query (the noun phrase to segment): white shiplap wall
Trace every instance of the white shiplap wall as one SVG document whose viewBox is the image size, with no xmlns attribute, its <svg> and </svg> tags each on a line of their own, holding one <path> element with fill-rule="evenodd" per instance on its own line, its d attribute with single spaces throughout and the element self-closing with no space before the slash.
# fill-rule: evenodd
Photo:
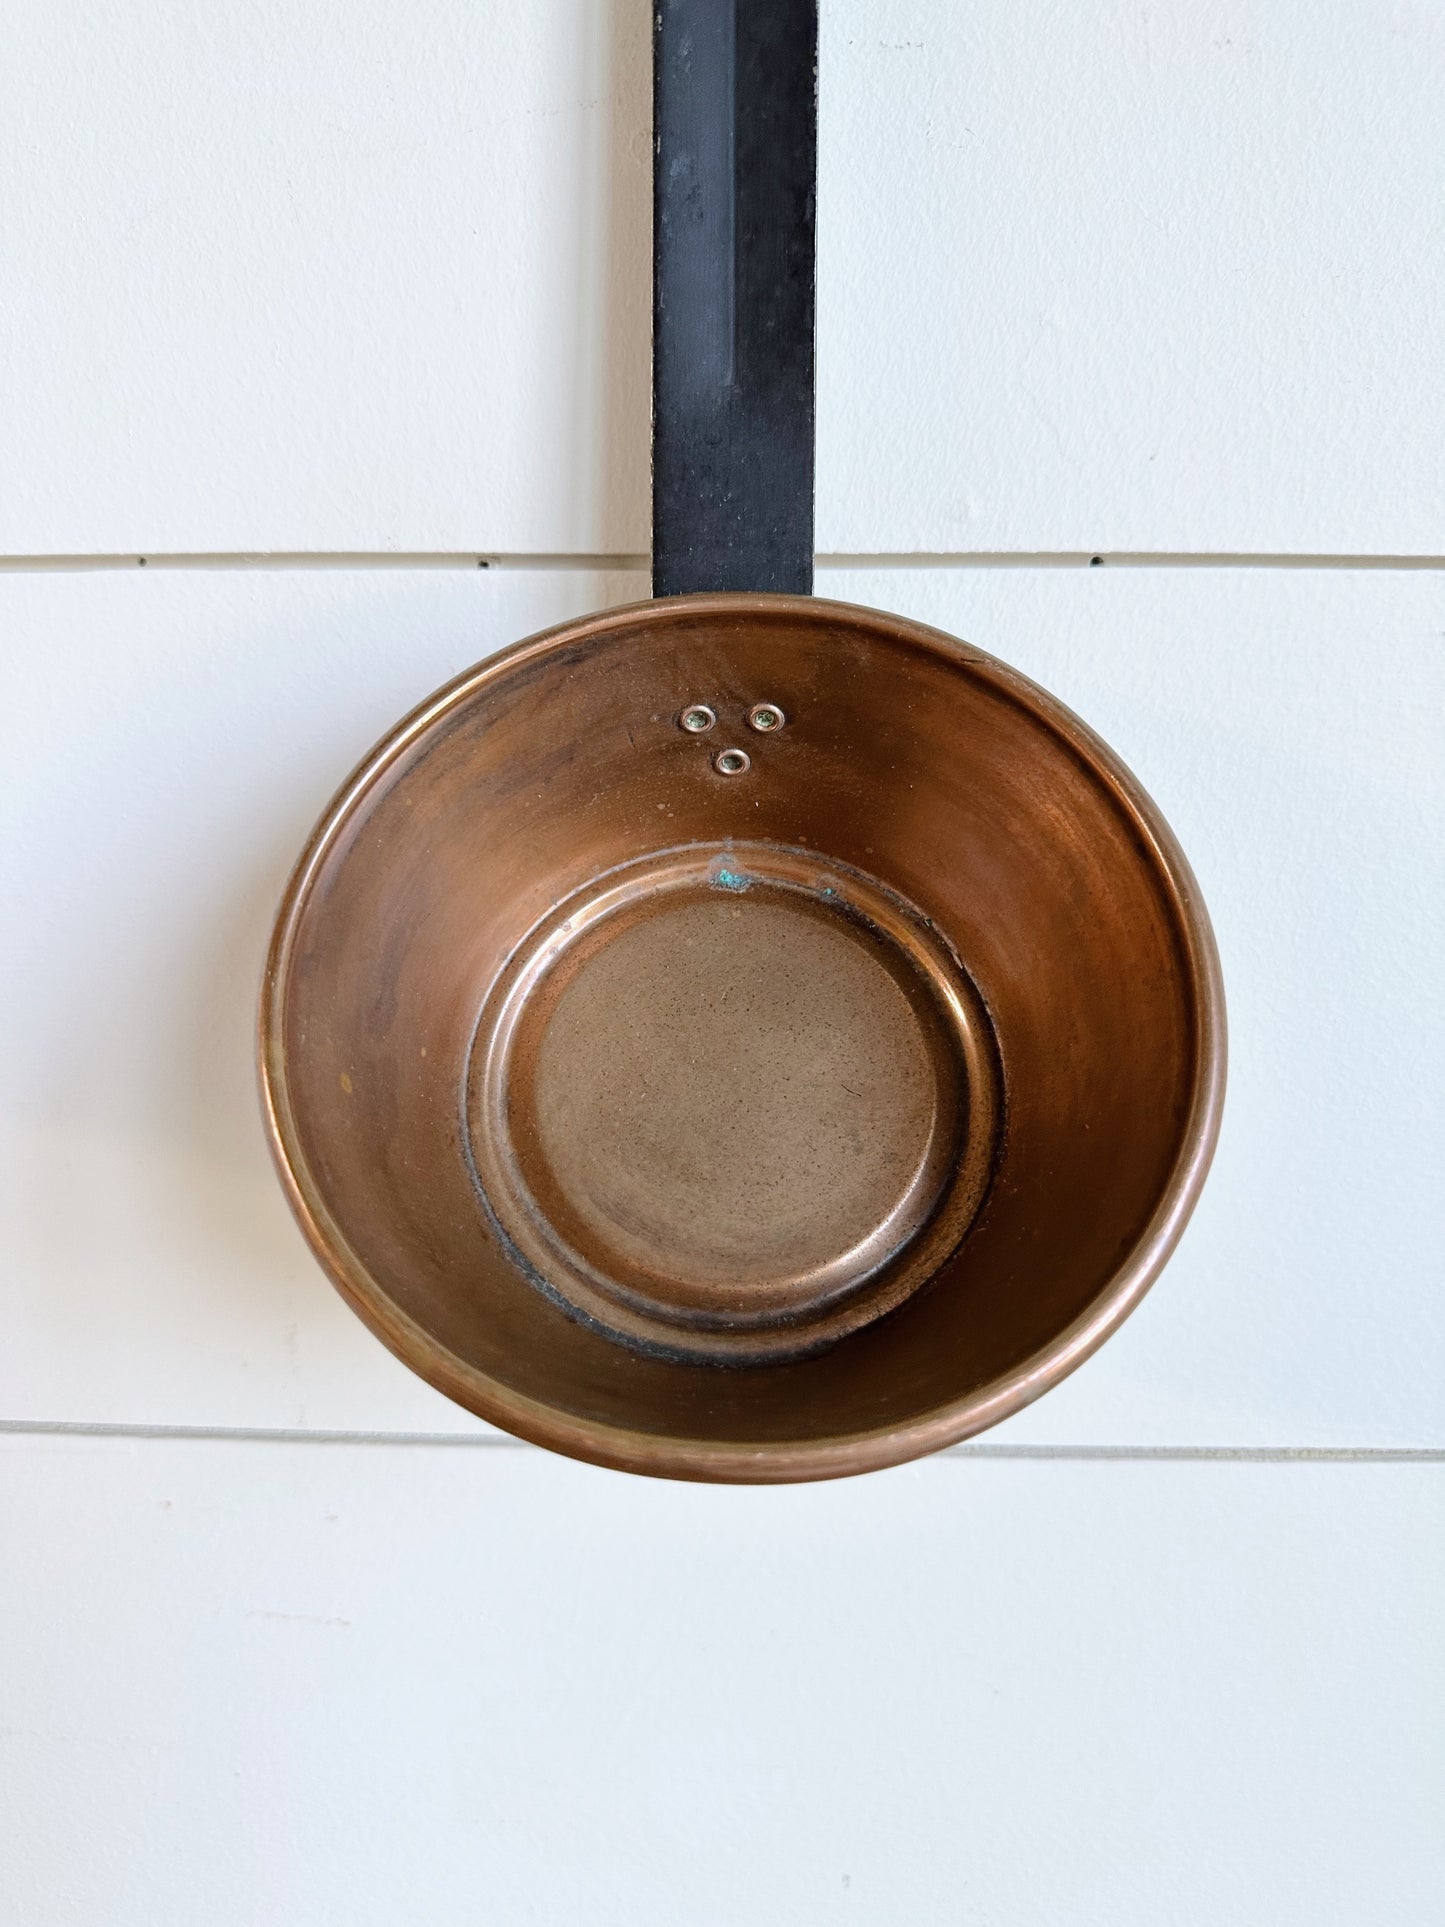
<svg viewBox="0 0 1445 1927">
<path fill-rule="evenodd" d="M 823 3 L 818 589 L 924 616 L 1017 663 L 1077 708 L 1126 755 L 1182 834 L 1215 916 L 1231 999 L 1231 1091 L 1217 1167 L 1183 1247 L 1143 1309 L 1085 1370 L 975 1452 L 828 1489 L 725 1494 L 578 1469 L 500 1439 L 409 1377 L 346 1312 L 306 1255 L 271 1179 L 256 1117 L 249 1039 L 261 950 L 283 873 L 334 781 L 416 697 L 491 649 L 571 613 L 645 593 L 648 101 L 646 0 L 117 6 L 11 0 L 0 80 L 0 643 L 5 814 L 0 1080 L 0 1919 L 41 1927 L 433 1922 L 778 1923 L 1424 1927 L 1445 1913 L 1445 1682 L 1441 1669 L 1445 851 L 1445 256 L 1444 15 L 1425 5 Z"/>
</svg>

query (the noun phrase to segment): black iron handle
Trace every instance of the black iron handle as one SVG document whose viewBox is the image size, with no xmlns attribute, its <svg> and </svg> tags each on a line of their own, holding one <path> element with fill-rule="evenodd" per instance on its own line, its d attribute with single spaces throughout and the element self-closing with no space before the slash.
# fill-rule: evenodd
<svg viewBox="0 0 1445 1927">
<path fill-rule="evenodd" d="M 815 420 L 815 226 L 817 125 L 817 0 L 657 0 L 654 27 L 653 595 L 706 590 L 767 590 L 810 594 L 813 578 Z"/>
</svg>

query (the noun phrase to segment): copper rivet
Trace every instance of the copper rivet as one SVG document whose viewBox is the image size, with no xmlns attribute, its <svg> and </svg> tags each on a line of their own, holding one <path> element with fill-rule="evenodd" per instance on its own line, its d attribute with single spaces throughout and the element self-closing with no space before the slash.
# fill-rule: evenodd
<svg viewBox="0 0 1445 1927">
<path fill-rule="evenodd" d="M 705 704 L 689 704 L 682 712 L 680 719 L 681 728 L 690 733 L 697 734 L 704 733 L 714 727 L 716 720 L 714 711 Z"/>
<path fill-rule="evenodd" d="M 718 773 L 727 776 L 736 776 L 745 773 L 750 767 L 750 759 L 746 752 L 740 749 L 731 748 L 718 752 L 714 759 L 714 766 Z"/>
<path fill-rule="evenodd" d="M 775 703 L 763 702 L 753 706 L 749 712 L 747 720 L 752 728 L 761 733 L 768 733 L 781 728 L 786 720 L 784 713 Z"/>
</svg>

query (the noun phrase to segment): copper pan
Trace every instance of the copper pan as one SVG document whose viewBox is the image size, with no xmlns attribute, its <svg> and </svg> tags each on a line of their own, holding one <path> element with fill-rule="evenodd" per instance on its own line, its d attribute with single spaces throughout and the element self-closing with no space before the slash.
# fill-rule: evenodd
<svg viewBox="0 0 1445 1927">
<path fill-rule="evenodd" d="M 1074 1369 L 1133 1309 L 1174 1246 L 1202 1185 L 1219 1124 L 1225 1057 L 1222 986 L 1207 917 L 1189 868 L 1159 812 L 1115 756 L 1057 700 L 983 653 L 897 616 L 800 596 L 712 594 L 666 598 L 562 626 L 491 659 L 427 701 L 368 757 L 325 812 L 286 890 L 267 967 L 260 1027 L 265 1110 L 282 1179 L 313 1250 L 357 1313 L 417 1373 L 469 1410 L 535 1442 L 609 1466 L 699 1480 L 776 1481 L 854 1473 L 930 1452 L 1014 1413 Z"/>
<path fill-rule="evenodd" d="M 1186 864 L 1154 806 L 1104 745 L 1055 700 L 989 657 L 914 623 L 793 593 L 812 581 L 817 0 L 660 0 L 655 12 L 653 583 L 659 600 L 553 630 L 485 663 L 424 704 L 371 754 L 329 807 L 288 885 L 267 966 L 260 1031 L 265 1108 L 284 1184 L 312 1247 L 350 1303 L 402 1360 L 463 1406 L 529 1439 L 609 1466 L 696 1479 L 781 1481 L 857 1472 L 927 1452 L 1005 1418 L 1073 1369 L 1132 1308 L 1163 1264 L 1199 1192 L 1217 1131 L 1225 1062 L 1222 993 L 1207 918 Z"/>
</svg>

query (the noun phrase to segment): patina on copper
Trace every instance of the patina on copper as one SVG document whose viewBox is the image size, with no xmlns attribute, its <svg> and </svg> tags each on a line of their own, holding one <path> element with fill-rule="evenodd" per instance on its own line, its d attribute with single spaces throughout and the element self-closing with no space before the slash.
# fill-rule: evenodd
<svg viewBox="0 0 1445 1927">
<path fill-rule="evenodd" d="M 717 594 L 665 599 L 572 623 L 496 656 L 427 702 L 367 759 L 326 812 L 286 891 L 268 963 L 260 1027 L 264 1099 L 282 1179 L 312 1247 L 351 1304 L 406 1363 L 463 1406 L 526 1438 L 599 1463 L 681 1478 L 757 1481 L 834 1476 L 906 1460 L 994 1424 L 1073 1370 L 1131 1310 L 1172 1250 L 1202 1184 L 1218 1127 L 1224 1075 L 1224 1007 L 1210 926 L 1189 869 L 1156 809 L 1112 753 L 1057 701 L 989 657 L 903 618 L 802 597 Z M 736 748 L 748 766 L 725 775 L 717 758 Z"/>
</svg>

